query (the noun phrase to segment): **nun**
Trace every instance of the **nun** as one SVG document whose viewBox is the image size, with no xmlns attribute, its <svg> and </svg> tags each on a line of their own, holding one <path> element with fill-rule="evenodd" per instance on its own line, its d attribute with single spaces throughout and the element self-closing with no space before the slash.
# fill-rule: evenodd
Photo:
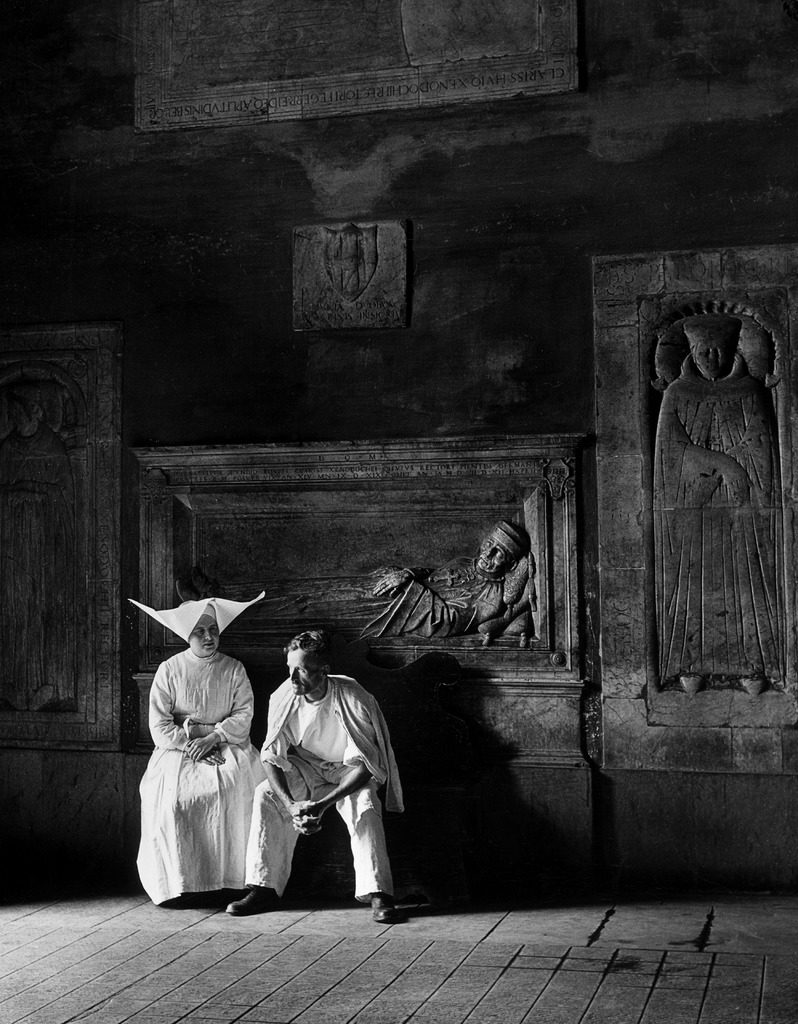
<svg viewBox="0 0 798 1024">
<path fill-rule="evenodd" d="M 195 569 L 191 580 L 178 588 L 179 596 L 192 595 L 177 608 L 158 611 L 129 598 L 134 605 L 181 637 L 189 647 L 160 664 L 155 674 L 149 698 L 149 728 L 155 747 L 140 785 L 141 807 L 141 837 L 137 866 L 142 886 L 155 905 L 178 906 L 190 902 L 192 894 L 242 888 L 245 880 L 245 853 L 255 787 L 265 779 L 264 769 L 249 737 L 253 711 L 253 690 L 242 663 L 219 651 L 221 632 L 245 610 L 265 596 L 263 592 L 250 602 L 238 602 L 211 596 L 216 587 Z"/>
</svg>

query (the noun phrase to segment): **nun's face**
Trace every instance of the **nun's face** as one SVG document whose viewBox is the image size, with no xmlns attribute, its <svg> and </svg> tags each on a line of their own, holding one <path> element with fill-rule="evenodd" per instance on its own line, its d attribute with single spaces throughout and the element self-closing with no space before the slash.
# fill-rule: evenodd
<svg viewBox="0 0 798 1024">
<path fill-rule="evenodd" d="M 220 641 L 220 632 L 217 624 L 212 621 L 200 620 L 189 636 L 189 647 L 194 655 L 201 658 L 211 657 L 218 649 Z"/>
</svg>

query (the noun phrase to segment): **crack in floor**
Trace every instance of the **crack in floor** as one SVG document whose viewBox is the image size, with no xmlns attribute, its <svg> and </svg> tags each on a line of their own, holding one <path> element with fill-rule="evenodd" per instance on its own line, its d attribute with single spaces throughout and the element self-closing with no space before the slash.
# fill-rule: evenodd
<svg viewBox="0 0 798 1024">
<path fill-rule="evenodd" d="M 597 941 L 605 927 L 616 911 L 616 907 L 612 906 L 606 911 L 601 921 L 588 938 L 586 945 L 591 946 Z"/>
<path fill-rule="evenodd" d="M 715 915 L 714 906 L 712 906 L 708 912 L 707 917 L 700 933 L 693 943 L 698 951 L 703 952 L 708 944 L 710 939 Z"/>
</svg>

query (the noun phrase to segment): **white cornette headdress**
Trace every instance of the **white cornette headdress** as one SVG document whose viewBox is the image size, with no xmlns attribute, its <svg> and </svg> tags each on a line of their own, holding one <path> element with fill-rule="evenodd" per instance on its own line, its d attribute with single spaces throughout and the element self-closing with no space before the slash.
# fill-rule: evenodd
<svg viewBox="0 0 798 1024">
<path fill-rule="evenodd" d="M 215 597 L 186 601 L 176 608 L 158 611 L 129 598 L 130 602 L 175 633 L 188 643 L 190 634 L 205 611 L 210 611 L 215 615 L 220 634 L 247 608 L 265 597 L 265 590 L 254 599 L 247 602 L 241 602 Z"/>
</svg>

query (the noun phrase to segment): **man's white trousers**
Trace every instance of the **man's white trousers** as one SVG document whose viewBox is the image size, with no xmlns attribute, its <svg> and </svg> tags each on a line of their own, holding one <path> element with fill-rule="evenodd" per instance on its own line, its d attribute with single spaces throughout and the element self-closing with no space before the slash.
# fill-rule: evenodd
<svg viewBox="0 0 798 1024">
<path fill-rule="evenodd" d="M 290 875 L 293 855 L 299 833 L 294 829 L 291 817 L 265 781 L 256 788 L 246 858 L 246 884 L 273 888 L 280 897 L 285 889 Z M 373 779 L 368 785 L 337 801 L 335 807 L 347 827 L 354 862 L 356 898 L 366 901 L 373 892 L 393 893 L 393 884 L 382 819 L 382 808 Z M 350 766 L 307 760 L 292 753 L 288 758 L 295 770 L 284 773 L 294 800 L 320 800 L 336 786 Z"/>
</svg>

